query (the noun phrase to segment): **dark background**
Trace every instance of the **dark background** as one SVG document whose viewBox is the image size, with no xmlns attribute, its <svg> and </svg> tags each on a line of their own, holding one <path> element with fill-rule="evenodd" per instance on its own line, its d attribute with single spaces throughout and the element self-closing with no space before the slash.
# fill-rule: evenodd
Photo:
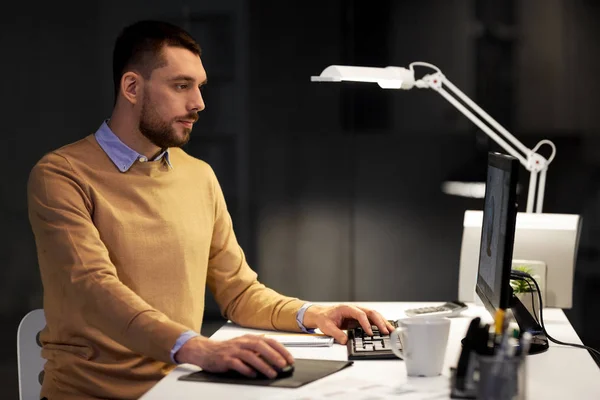
<svg viewBox="0 0 600 400">
<path fill-rule="evenodd" d="M 204 93 L 207 105 L 185 150 L 212 164 L 223 186 L 238 236 L 250 262 L 264 283 L 286 294 L 316 301 L 445 301 L 457 297 L 459 254 L 464 210 L 481 209 L 484 201 L 444 195 L 439 188 L 444 180 L 484 179 L 487 152 L 499 148 L 434 91 L 384 91 L 375 85 L 310 83 L 327 65 L 406 66 L 413 61 L 428 61 L 440 67 L 447 77 L 531 148 L 541 139 L 551 139 L 559 149 L 549 170 L 544 212 L 581 214 L 584 221 L 575 275 L 573 308 L 566 313 L 585 344 L 600 347 L 598 316 L 600 312 L 600 78 L 600 24 L 600 3 L 592 0 L 444 0 L 396 1 L 390 0 L 266 1 L 254 0 L 172 1 L 104 1 L 78 2 L 10 2 L 0 7 L 2 154 L 0 158 L 0 293 L 2 398 L 17 398 L 16 339 L 17 322 L 30 310 L 41 307 L 42 290 L 26 205 L 26 183 L 29 171 L 42 154 L 94 132 L 111 111 L 113 102 L 111 60 L 113 42 L 124 25 L 146 18 L 169 20 L 189 30 L 201 44 L 209 82 Z M 204 331 L 208 335 L 222 322 L 213 301 L 209 298 Z M 521 168 L 521 183 L 527 188 L 528 173 Z"/>
</svg>

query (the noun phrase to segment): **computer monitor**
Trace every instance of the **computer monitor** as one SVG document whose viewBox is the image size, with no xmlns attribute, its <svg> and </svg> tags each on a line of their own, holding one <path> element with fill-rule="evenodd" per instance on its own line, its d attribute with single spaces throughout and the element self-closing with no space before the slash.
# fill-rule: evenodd
<svg viewBox="0 0 600 400">
<path fill-rule="evenodd" d="M 529 331 L 534 337 L 532 341 L 530 353 L 536 353 L 548 349 L 548 343 L 541 327 L 518 298 L 514 296 L 510 282 L 517 210 L 516 193 L 519 163 L 516 158 L 498 153 L 489 153 L 486 189 L 485 195 L 476 290 L 477 294 L 488 311 L 494 317 L 498 309 L 511 309 L 515 319 L 519 326 L 521 332 Z"/>
<path fill-rule="evenodd" d="M 509 309 L 510 285 L 506 278 L 510 276 L 517 209 L 516 198 L 516 190 L 519 164 L 516 158 L 496 153 L 490 153 L 488 159 L 488 166 L 479 257 L 476 292 L 486 307 L 493 315 L 498 308 Z"/>
</svg>

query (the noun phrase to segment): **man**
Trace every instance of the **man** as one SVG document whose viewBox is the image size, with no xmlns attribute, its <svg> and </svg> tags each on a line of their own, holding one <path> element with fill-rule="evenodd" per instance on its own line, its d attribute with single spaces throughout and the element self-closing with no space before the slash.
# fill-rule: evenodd
<svg viewBox="0 0 600 400">
<path fill-rule="evenodd" d="M 258 370 L 273 378 L 276 368 L 295 362 L 289 352 L 277 342 L 254 334 L 220 342 L 200 336 L 206 284 L 211 289 L 225 318 L 247 327 L 303 332 L 317 327 L 343 344 L 347 339 L 340 329 L 347 320 L 357 320 L 369 333 L 372 322 L 386 334 L 393 327 L 377 312 L 346 305 L 322 307 L 281 295 L 259 283 L 236 241 L 223 195 L 214 173 L 207 164 L 186 154 L 180 147 L 188 141 L 198 113 L 205 107 L 200 88 L 207 82 L 197 43 L 183 30 L 167 23 L 142 21 L 126 28 L 117 39 L 113 56 L 113 68 L 116 100 L 112 116 L 92 135 L 45 155 L 32 170 L 28 187 L 29 216 L 35 236 L 44 293 L 44 306 L 47 324 L 40 337 L 43 346 L 42 355 L 47 359 L 41 397 L 65 400 L 91 398 L 131 399 L 138 398 L 179 363 L 192 363 L 208 371 L 221 372 L 232 369 L 253 377 Z"/>
</svg>

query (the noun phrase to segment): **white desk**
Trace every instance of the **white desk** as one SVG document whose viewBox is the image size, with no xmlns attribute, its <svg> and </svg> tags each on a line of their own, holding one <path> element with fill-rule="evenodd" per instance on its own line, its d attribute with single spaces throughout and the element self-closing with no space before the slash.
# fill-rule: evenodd
<svg viewBox="0 0 600 400">
<path fill-rule="evenodd" d="M 297 389 L 274 388 L 255 386 L 177 381 L 178 377 L 200 369 L 188 364 L 179 366 L 143 396 L 142 400 L 187 399 L 265 399 L 274 398 L 298 399 L 303 395 L 305 399 L 318 398 L 320 394 L 331 393 L 328 398 L 339 398 L 331 394 L 337 388 L 341 392 L 351 389 L 352 381 L 361 380 L 371 382 L 379 382 L 399 387 L 410 387 L 419 391 L 411 394 L 390 397 L 404 400 L 425 398 L 430 399 L 449 398 L 449 368 L 456 366 L 460 350 L 460 340 L 464 337 L 470 320 L 477 315 L 491 322 L 492 318 L 482 307 L 472 306 L 460 317 L 452 319 L 450 334 L 443 374 L 433 378 L 407 378 L 404 362 L 400 360 L 356 361 L 352 366 L 332 375 Z M 527 372 L 528 399 L 600 399 L 600 370 L 586 350 L 552 344 L 547 352 L 528 357 Z M 544 313 L 544 321 L 549 334 L 562 342 L 582 343 L 561 309 L 546 309 Z M 311 348 L 288 348 L 295 358 L 347 360 L 346 346 L 336 344 L 331 347 Z M 376 309 L 388 319 L 405 318 L 403 310 L 437 303 L 359 303 L 364 306 Z M 223 340 L 249 333 L 261 333 L 265 331 L 241 328 L 228 323 L 211 337 L 217 340 Z M 354 398 L 344 394 L 340 398 Z"/>
</svg>

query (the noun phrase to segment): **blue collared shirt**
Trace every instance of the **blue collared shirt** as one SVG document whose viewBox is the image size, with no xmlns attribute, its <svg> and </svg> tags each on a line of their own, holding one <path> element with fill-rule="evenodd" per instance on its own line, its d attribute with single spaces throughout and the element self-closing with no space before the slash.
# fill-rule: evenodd
<svg viewBox="0 0 600 400">
<path fill-rule="evenodd" d="M 122 172 L 127 172 L 136 161 L 143 162 L 148 162 L 149 160 L 146 156 L 142 155 L 130 148 L 117 137 L 111 130 L 106 121 L 104 121 L 100 127 L 95 133 L 96 140 L 118 169 Z M 158 161 L 164 157 L 170 168 L 173 168 L 170 161 L 169 154 L 169 150 L 165 148 L 157 157 L 150 161 Z"/>
<path fill-rule="evenodd" d="M 127 172 L 135 162 L 153 162 L 161 160 L 163 156 L 170 168 L 173 168 L 170 161 L 168 148 L 163 151 L 153 160 L 148 160 L 145 156 L 140 154 L 123 143 L 115 133 L 109 127 L 106 119 L 95 133 L 95 138 L 100 146 L 119 170 L 123 173 Z M 170 353 L 171 359 L 176 365 L 175 355 L 184 344 L 189 340 L 200 335 L 192 330 L 188 330 L 180 335 Z M 310 332 L 314 331 L 304 327 L 303 323 L 305 310 L 313 304 L 305 303 L 300 309 L 296 315 L 296 321 L 300 329 L 305 332 Z"/>
</svg>

